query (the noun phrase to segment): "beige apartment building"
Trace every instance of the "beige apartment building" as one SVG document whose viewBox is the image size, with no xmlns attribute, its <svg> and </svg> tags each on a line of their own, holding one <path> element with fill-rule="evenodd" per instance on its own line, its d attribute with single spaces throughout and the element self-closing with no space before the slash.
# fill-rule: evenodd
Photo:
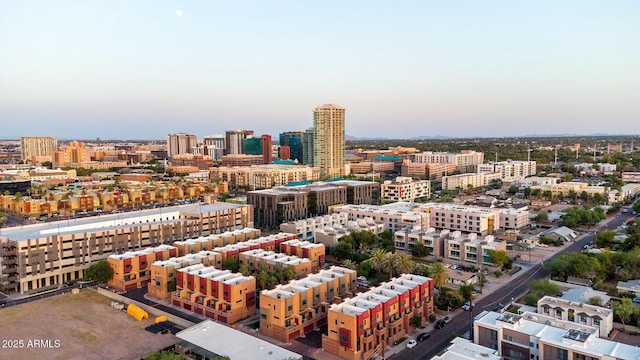
<svg viewBox="0 0 640 360">
<path fill-rule="evenodd" d="M 500 173 L 494 173 L 487 174 L 481 173 L 464 173 L 461 174 L 442 177 L 442 189 L 453 190 L 461 190 L 463 191 L 470 188 L 473 189 L 489 186 L 494 181 L 500 180 Z"/>
<path fill-rule="evenodd" d="M 470 233 L 475 233 L 483 235 L 495 233 L 500 227 L 499 221 L 500 219 L 500 210 L 493 208 L 475 207 L 456 204 L 454 203 L 427 203 L 423 204 L 417 204 L 413 211 L 422 212 L 428 214 L 429 220 L 429 227 L 433 227 L 437 229 L 445 229 Z"/>
<path fill-rule="evenodd" d="M 163 260 L 157 260 L 152 263 L 150 267 L 150 280 L 148 284 L 148 295 L 158 299 L 169 299 L 172 292 L 176 291 L 176 270 L 193 265 L 202 264 L 206 266 L 211 266 L 222 269 L 222 258 L 221 254 L 216 252 L 203 250 L 199 252 L 178 257 L 173 257 Z"/>
<path fill-rule="evenodd" d="M 241 187 L 254 190 L 259 189 L 266 189 L 278 186 L 283 186 L 292 182 L 307 181 L 316 181 L 320 180 L 320 169 L 315 167 L 291 165 L 280 165 L 270 164 L 268 165 L 259 165 L 228 167 L 216 167 L 210 168 L 210 175 L 212 180 L 228 182 L 232 188 Z"/>
<path fill-rule="evenodd" d="M 566 321 L 597 328 L 599 337 L 604 338 L 608 338 L 612 331 L 614 326 L 613 315 L 613 309 L 604 307 L 591 305 L 587 303 L 550 296 L 543 296 L 537 303 L 537 313 L 547 316 L 553 320 L 559 320 Z"/>
<path fill-rule="evenodd" d="M 405 159 L 401 167 L 401 176 L 410 176 L 433 181 L 441 182 L 443 176 L 446 176 L 450 174 L 454 174 L 457 170 L 457 166 L 452 163 L 426 163 L 412 162 L 411 160 Z"/>
<path fill-rule="evenodd" d="M 281 231 L 296 234 L 300 240 L 314 241 L 314 231 L 329 227 L 342 226 L 346 225 L 349 220 L 348 218 L 348 214 L 344 213 L 335 213 L 304 219 L 283 223 L 279 226 Z"/>
<path fill-rule="evenodd" d="M 358 219 L 354 221 L 349 221 L 344 225 L 331 226 L 320 229 L 314 230 L 314 242 L 323 244 L 330 247 L 338 245 L 339 241 L 344 237 L 358 231 L 367 231 L 373 233 L 371 234 L 380 235 L 385 229 L 385 225 L 374 221 L 373 218 L 364 218 L 362 219 Z"/>
<path fill-rule="evenodd" d="M 357 271 L 332 265 L 330 269 L 321 271 L 301 279 L 292 281 L 285 285 L 278 285 L 275 289 L 260 291 L 260 333 L 285 342 L 291 341 L 312 331 L 327 323 L 327 314 L 332 303 L 340 302 L 347 297 L 351 297 L 355 294 Z"/>
<path fill-rule="evenodd" d="M 550 191 L 554 195 L 559 196 L 557 195 L 568 196 L 572 191 L 579 196 L 583 191 L 590 195 L 599 194 L 607 197 L 610 187 L 589 185 L 590 184 L 579 182 L 563 182 L 549 185 L 532 186 L 531 189 L 539 189 L 544 192 L 545 191 Z"/>
<path fill-rule="evenodd" d="M 248 241 L 254 239 L 260 238 L 261 234 L 261 230 L 249 227 L 230 231 L 226 231 L 221 233 L 198 237 L 174 242 L 173 245 L 178 248 L 178 255 L 194 254 L 203 251 L 207 251 L 215 248 L 237 243 Z"/>
<path fill-rule="evenodd" d="M 0 235 L 0 267 L 2 271 L 2 287 L 7 290 L 23 293 L 29 293 L 56 287 L 69 280 L 82 279 L 86 268 L 97 261 L 106 259 L 110 255 L 162 244 L 168 244 L 187 238 L 193 238 L 253 226 L 253 210 L 251 206 L 222 203 L 208 204 L 198 204 L 154 209 L 128 213 L 122 213 L 3 229 Z"/>
<path fill-rule="evenodd" d="M 486 174 L 499 173 L 501 181 L 512 181 L 518 179 L 522 179 L 536 174 L 536 161 L 518 161 L 506 160 L 508 161 L 496 162 L 489 162 L 485 164 L 479 164 L 477 172 Z"/>
<path fill-rule="evenodd" d="M 476 172 L 479 165 L 484 163 L 484 153 L 478 152 L 471 150 L 464 150 L 459 153 L 439 152 L 424 152 L 410 155 L 410 161 L 417 163 L 444 163 L 455 164 L 457 171 L 464 173 Z"/>
<path fill-rule="evenodd" d="M 53 154 L 58 148 L 58 139 L 53 137 L 43 136 L 23 136 L 21 139 L 21 158 L 24 163 L 29 163 L 33 165 L 38 165 L 44 162 L 53 160 Z"/>
<path fill-rule="evenodd" d="M 376 222 L 382 223 L 386 230 L 395 231 L 407 229 L 412 229 L 416 227 L 425 228 L 429 227 L 429 214 L 425 212 L 397 209 L 383 206 L 369 205 L 347 205 L 333 208 L 333 213 L 347 213 L 350 221 L 356 221 L 360 219 L 371 218 Z"/>
<path fill-rule="evenodd" d="M 320 168 L 322 178 L 333 178 L 340 177 L 345 175 L 345 162 L 344 157 L 345 135 L 345 108 L 339 106 L 335 104 L 325 104 L 314 109 L 313 116 L 313 166 Z"/>
</svg>

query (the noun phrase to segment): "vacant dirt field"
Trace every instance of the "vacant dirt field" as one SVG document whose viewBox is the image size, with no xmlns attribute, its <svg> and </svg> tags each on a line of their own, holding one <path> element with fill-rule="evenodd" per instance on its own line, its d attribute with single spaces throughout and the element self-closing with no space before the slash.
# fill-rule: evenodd
<svg viewBox="0 0 640 360">
<path fill-rule="evenodd" d="M 110 308 L 110 300 L 91 290 L 85 290 L 76 295 L 66 294 L 0 310 L 0 359 L 139 359 L 155 350 L 172 345 L 175 341 L 173 334 L 153 334 L 143 329 L 153 323 L 153 317 L 140 322 L 123 312 Z"/>
</svg>

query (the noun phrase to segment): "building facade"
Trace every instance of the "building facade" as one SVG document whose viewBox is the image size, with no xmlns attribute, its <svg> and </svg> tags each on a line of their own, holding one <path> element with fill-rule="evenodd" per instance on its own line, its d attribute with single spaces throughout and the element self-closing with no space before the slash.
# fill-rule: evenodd
<svg viewBox="0 0 640 360">
<path fill-rule="evenodd" d="M 320 168 L 321 176 L 331 178 L 340 177 L 345 175 L 344 164 L 345 124 L 345 109 L 335 104 L 325 104 L 314 109 L 313 144 L 313 165 Z"/>
<path fill-rule="evenodd" d="M 484 163 L 484 153 L 478 152 L 471 150 L 464 150 L 460 153 L 438 152 L 424 152 L 410 155 L 410 161 L 418 163 L 444 163 L 455 164 L 457 172 L 466 173 L 476 172 L 479 165 Z"/>
<path fill-rule="evenodd" d="M 320 179 L 320 169 L 307 166 L 268 164 L 270 165 L 259 165 L 228 167 L 214 167 L 209 169 L 212 180 L 217 181 L 228 182 L 232 188 L 242 187 L 255 190 L 273 188 L 271 187 L 283 186 L 293 182 L 316 181 Z"/>
<path fill-rule="evenodd" d="M 152 263 L 177 256 L 177 249 L 169 245 L 160 245 L 156 247 L 150 247 L 142 250 L 132 251 L 128 251 L 122 254 L 113 254 L 108 257 L 107 261 L 113 271 L 113 276 L 108 280 L 108 285 L 119 290 L 125 291 L 145 286 L 151 281 L 151 272 L 150 268 Z"/>
<path fill-rule="evenodd" d="M 193 265 L 201 264 L 218 268 L 222 268 L 222 259 L 221 254 L 216 252 L 203 250 L 199 252 L 178 257 L 172 257 L 166 260 L 157 260 L 151 264 L 150 271 L 150 280 L 148 284 L 148 295 L 157 299 L 169 299 L 172 292 L 176 291 L 176 270 Z"/>
<path fill-rule="evenodd" d="M 500 173 L 500 179 L 504 181 L 510 181 L 518 179 L 523 179 L 529 176 L 532 176 L 536 174 L 536 161 L 518 161 L 506 160 L 508 161 L 496 162 L 491 162 L 484 164 L 478 164 L 478 173 L 484 173 L 488 174 L 495 173 Z"/>
<path fill-rule="evenodd" d="M 197 139 L 196 135 L 183 133 L 176 134 L 171 134 L 167 135 L 167 154 L 170 158 L 175 155 L 188 153 L 192 153 L 194 151 L 192 149 L 197 147 Z"/>
<path fill-rule="evenodd" d="M 58 139 L 53 137 L 41 136 L 23 136 L 20 143 L 21 147 L 21 159 L 23 163 L 28 162 L 33 165 L 37 165 L 47 161 L 52 161 L 53 153 L 58 150 Z"/>
<path fill-rule="evenodd" d="M 280 157 L 284 159 L 298 160 L 296 161 L 301 164 L 305 162 L 303 162 L 302 132 L 298 131 L 292 131 L 288 132 L 284 132 L 279 135 L 279 144 L 281 148 L 285 146 L 289 148 L 289 152 L 288 157 Z"/>
<path fill-rule="evenodd" d="M 392 233 L 399 230 L 412 229 L 416 227 L 423 228 L 429 228 L 429 215 L 424 212 L 413 211 L 388 208 L 383 206 L 367 205 L 344 205 L 346 206 L 336 207 L 333 210 L 334 213 L 347 213 L 350 221 L 355 221 L 366 218 L 371 218 L 376 222 L 384 224 L 386 230 L 390 230 Z"/>
<path fill-rule="evenodd" d="M 382 200 L 391 202 L 404 201 L 413 202 L 415 199 L 431 197 L 431 190 L 430 181 L 426 180 L 414 180 L 409 177 L 396 177 L 395 181 L 385 181 L 381 186 L 381 196 Z"/>
</svg>

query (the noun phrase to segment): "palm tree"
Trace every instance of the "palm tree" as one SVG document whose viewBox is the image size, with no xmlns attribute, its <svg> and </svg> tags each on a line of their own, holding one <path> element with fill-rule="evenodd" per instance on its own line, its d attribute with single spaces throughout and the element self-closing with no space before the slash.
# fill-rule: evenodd
<svg viewBox="0 0 640 360">
<path fill-rule="evenodd" d="M 431 277 L 433 278 L 435 287 L 439 289 L 445 284 L 446 284 L 449 279 L 449 275 L 448 270 L 445 265 L 441 262 L 434 262 L 431 267 Z"/>
<path fill-rule="evenodd" d="M 269 279 L 269 275 L 266 270 L 262 267 L 261 267 L 256 277 L 257 282 L 261 289 L 265 289 L 268 281 Z"/>
<path fill-rule="evenodd" d="M 390 253 L 386 253 L 383 260 L 382 261 L 381 266 L 381 270 L 384 272 L 388 273 L 390 278 L 394 276 L 395 271 L 396 255 Z"/>
<path fill-rule="evenodd" d="M 383 249 L 379 248 L 372 251 L 370 259 L 367 260 L 370 261 L 371 267 L 373 270 L 378 271 L 382 271 L 383 267 L 383 262 L 387 254 L 387 252 Z"/>
<path fill-rule="evenodd" d="M 353 270 L 357 269 L 356 268 L 356 263 L 350 259 L 347 259 L 343 261 L 341 265 L 342 267 L 347 268 Z"/>
<path fill-rule="evenodd" d="M 412 259 L 410 255 L 406 254 L 397 254 L 393 257 L 395 257 L 394 265 L 395 269 L 398 274 L 409 273 L 413 271 L 415 267 L 415 263 Z"/>
</svg>

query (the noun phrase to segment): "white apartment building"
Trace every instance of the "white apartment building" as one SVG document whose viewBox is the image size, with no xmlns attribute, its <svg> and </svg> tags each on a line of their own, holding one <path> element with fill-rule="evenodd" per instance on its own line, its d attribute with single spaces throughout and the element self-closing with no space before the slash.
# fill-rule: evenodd
<svg viewBox="0 0 640 360">
<path fill-rule="evenodd" d="M 350 221 L 371 217 L 375 222 L 379 222 L 383 224 L 386 230 L 390 230 L 392 233 L 401 229 L 429 228 L 429 215 L 426 213 L 407 210 L 397 209 L 382 206 L 370 205 L 346 205 L 332 209 L 334 213 L 347 213 Z"/>
<path fill-rule="evenodd" d="M 499 209 L 499 228 L 503 230 L 516 230 L 524 228 L 530 224 L 530 211 L 523 209 Z"/>
<path fill-rule="evenodd" d="M 545 191 L 550 191 L 554 195 L 560 195 L 567 196 L 572 191 L 579 195 L 584 191 L 588 194 L 592 195 L 595 194 L 599 194 L 608 197 L 609 188 L 604 186 L 600 186 L 590 185 L 586 183 L 578 182 L 563 182 L 556 184 L 552 185 L 532 186 L 531 189 L 539 189 L 544 192 Z"/>
<path fill-rule="evenodd" d="M 314 243 L 323 244 L 326 246 L 333 246 L 337 245 L 341 238 L 354 232 L 359 231 L 369 231 L 376 235 L 378 235 L 386 229 L 383 223 L 376 223 L 370 216 L 369 218 L 359 219 L 355 221 L 348 221 L 346 225 L 339 225 L 332 227 L 327 227 L 320 229 L 314 230 Z"/>
<path fill-rule="evenodd" d="M 439 229 L 447 229 L 453 231 L 460 231 L 470 233 L 477 233 L 483 235 L 493 233 L 500 228 L 499 219 L 500 221 L 500 209 L 492 208 L 475 207 L 452 203 L 427 203 L 423 204 L 419 204 L 412 210 L 428 214 L 430 226 Z"/>
<path fill-rule="evenodd" d="M 623 172 L 621 175 L 622 181 L 626 183 L 633 182 L 640 182 L 640 172 Z"/>
<path fill-rule="evenodd" d="M 284 223 L 280 224 L 280 230 L 283 232 L 297 234 L 298 238 L 305 241 L 314 242 L 314 232 L 321 229 L 341 226 L 345 226 L 349 221 L 349 215 L 346 213 L 334 213 L 331 214 L 320 216 Z"/>
<path fill-rule="evenodd" d="M 519 179 L 514 182 L 521 189 L 528 188 L 536 186 L 545 186 L 554 185 L 558 184 L 558 178 L 554 177 L 539 177 L 533 176 L 522 179 Z"/>
<path fill-rule="evenodd" d="M 606 307 L 596 306 L 581 302 L 568 300 L 551 296 L 545 296 L 537 302 L 537 313 L 548 316 L 554 319 L 566 321 L 597 328 L 599 333 L 599 337 L 607 338 L 613 329 L 613 310 Z"/>
<path fill-rule="evenodd" d="M 412 162 L 423 163 L 452 163 L 456 165 L 458 171 L 465 172 L 474 172 L 477 170 L 477 166 L 484 163 L 484 153 L 478 152 L 471 150 L 464 150 L 460 153 L 438 152 L 424 152 L 410 155 L 410 159 Z"/>
<path fill-rule="evenodd" d="M 511 181 L 517 179 L 521 179 L 526 177 L 536 175 L 536 161 L 518 161 L 506 160 L 508 161 L 496 162 L 491 162 L 484 164 L 479 164 L 477 173 L 483 173 L 488 174 L 499 172 L 501 180 L 506 181 Z"/>
<path fill-rule="evenodd" d="M 444 241 L 451 236 L 449 230 L 442 230 L 441 232 L 437 232 L 434 228 L 428 228 L 425 230 L 417 229 L 412 231 L 402 230 L 395 232 L 393 237 L 394 245 L 397 249 L 401 249 L 408 250 L 417 243 L 422 243 L 425 247 L 429 249 L 430 254 L 438 258 L 444 257 Z"/>
<path fill-rule="evenodd" d="M 465 174 L 460 174 L 442 177 L 442 189 L 453 190 L 464 190 L 470 188 L 478 188 L 490 185 L 493 180 L 500 180 L 501 176 L 499 173 L 492 173 L 488 174 L 482 173 L 463 173 Z"/>
<path fill-rule="evenodd" d="M 385 181 L 381 186 L 381 198 L 386 201 L 407 201 L 411 202 L 418 198 L 431 197 L 431 188 L 430 181 L 426 180 L 414 180 L 410 177 L 396 177 L 395 181 Z"/>
<path fill-rule="evenodd" d="M 611 360 L 620 359 L 640 359 L 640 348 L 598 337 L 598 329 L 587 325 L 554 319 L 541 314 L 526 312 L 520 316 L 509 312 L 501 313 L 485 311 L 476 316 L 474 323 L 474 343 L 483 346 L 496 350 L 502 358 L 517 359 L 550 360 L 565 359 Z"/>
<path fill-rule="evenodd" d="M 459 232 L 453 232 L 445 241 L 444 250 L 445 248 L 445 258 L 467 264 L 478 265 L 480 264 L 488 266 L 493 266 L 490 260 L 489 254 L 489 250 L 498 251 L 506 251 L 506 242 L 495 241 L 494 236 L 488 235 L 483 238 L 478 238 L 477 234 L 473 233 L 464 235 Z"/>
</svg>

